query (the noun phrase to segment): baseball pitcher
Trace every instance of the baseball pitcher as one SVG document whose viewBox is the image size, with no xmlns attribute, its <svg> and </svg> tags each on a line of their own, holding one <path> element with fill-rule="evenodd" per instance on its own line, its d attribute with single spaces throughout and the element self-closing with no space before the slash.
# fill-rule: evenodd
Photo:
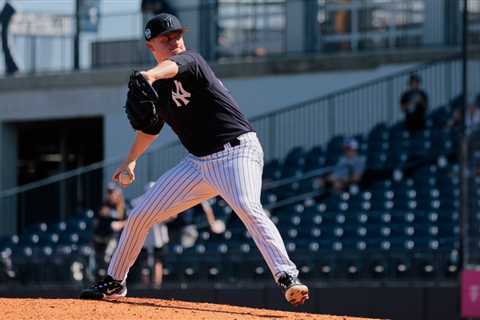
<svg viewBox="0 0 480 320">
<path fill-rule="evenodd" d="M 132 127 L 136 130 L 135 139 L 126 159 L 113 175 L 112 180 L 125 187 L 134 180 L 136 161 L 156 138 L 165 122 L 169 125 L 189 152 L 185 159 L 161 176 L 132 211 L 124 227 L 119 243 L 108 268 L 108 276 L 83 291 L 79 297 L 86 299 L 125 296 L 127 292 L 126 283 L 127 274 L 139 254 L 149 230 L 155 224 L 163 222 L 183 211 L 212 197 L 219 195 L 231 206 L 249 231 L 268 266 L 276 282 L 284 292 L 286 300 L 293 305 L 303 304 L 308 298 L 309 288 L 298 280 L 298 269 L 289 258 L 279 231 L 265 213 L 260 202 L 263 162 L 263 151 L 253 127 L 239 110 L 237 103 L 202 57 L 197 53 L 186 49 L 183 38 L 185 30 L 178 19 L 173 15 L 162 13 L 149 20 L 145 28 L 145 37 L 148 47 L 158 63 L 156 67 L 143 72 L 134 72 L 130 79 L 125 110 Z"/>
</svg>

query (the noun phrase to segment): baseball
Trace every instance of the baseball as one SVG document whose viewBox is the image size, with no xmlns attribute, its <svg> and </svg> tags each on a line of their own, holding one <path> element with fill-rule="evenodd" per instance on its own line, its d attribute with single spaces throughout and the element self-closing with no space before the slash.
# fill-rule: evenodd
<svg viewBox="0 0 480 320">
<path fill-rule="evenodd" d="M 132 178 L 128 173 L 128 172 L 123 171 L 125 172 L 120 173 L 119 178 L 119 182 L 123 185 L 127 185 L 131 183 L 132 183 Z"/>
</svg>

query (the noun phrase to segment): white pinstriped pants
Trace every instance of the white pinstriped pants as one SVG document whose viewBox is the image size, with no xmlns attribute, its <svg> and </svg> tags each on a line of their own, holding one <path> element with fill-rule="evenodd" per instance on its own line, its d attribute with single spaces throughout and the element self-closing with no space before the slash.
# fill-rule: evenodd
<svg viewBox="0 0 480 320">
<path fill-rule="evenodd" d="M 298 276 L 298 271 L 295 265 L 289 258 L 279 231 L 263 210 L 260 200 L 263 164 L 263 151 L 255 133 L 251 132 L 238 137 L 241 141 L 240 146 L 228 147 L 223 151 L 204 157 L 197 157 L 190 154 L 182 161 L 159 178 L 156 183 L 145 195 L 142 200 L 132 211 L 128 218 L 116 250 L 109 265 L 108 274 L 118 280 L 125 280 L 129 269 L 134 263 L 142 247 L 149 230 L 153 225 L 162 222 L 195 205 L 214 196 L 220 195 L 233 209 L 245 225 L 265 260 L 276 281 L 281 272 L 286 272 L 294 276 Z"/>
</svg>

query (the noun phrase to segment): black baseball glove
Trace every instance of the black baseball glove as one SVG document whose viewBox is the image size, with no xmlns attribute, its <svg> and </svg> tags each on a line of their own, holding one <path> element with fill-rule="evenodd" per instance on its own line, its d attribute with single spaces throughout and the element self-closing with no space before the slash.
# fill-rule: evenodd
<svg viewBox="0 0 480 320">
<path fill-rule="evenodd" d="M 130 79 L 128 85 L 129 90 L 133 91 L 136 95 L 145 97 L 143 98 L 157 103 L 158 95 L 156 91 L 148 82 L 141 73 L 137 71 L 133 71 L 131 75 L 130 74 Z"/>
<path fill-rule="evenodd" d="M 135 130 L 139 130 L 148 134 L 158 134 L 163 124 L 163 120 L 159 118 L 156 107 L 156 103 L 158 103 L 158 95 L 154 88 L 148 83 L 141 73 L 135 71 L 131 74 L 128 86 L 129 90 L 128 90 L 126 103 L 125 107 L 125 111 L 131 125 Z"/>
</svg>

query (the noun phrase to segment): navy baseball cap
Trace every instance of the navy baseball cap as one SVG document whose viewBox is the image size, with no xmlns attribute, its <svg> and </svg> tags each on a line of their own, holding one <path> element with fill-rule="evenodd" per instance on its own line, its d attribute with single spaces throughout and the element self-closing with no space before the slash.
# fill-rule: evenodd
<svg viewBox="0 0 480 320">
<path fill-rule="evenodd" d="M 171 14 L 166 13 L 162 13 L 155 16 L 148 21 L 145 27 L 144 34 L 146 41 L 148 41 L 157 36 L 165 34 L 176 31 L 183 31 L 185 30 L 177 17 Z"/>
<path fill-rule="evenodd" d="M 343 147 L 347 149 L 356 150 L 358 150 L 359 146 L 357 141 L 353 138 L 348 138 L 344 140 Z"/>
<path fill-rule="evenodd" d="M 409 83 L 413 81 L 420 82 L 421 82 L 421 77 L 417 74 L 414 73 L 410 75 L 409 78 Z"/>
</svg>

